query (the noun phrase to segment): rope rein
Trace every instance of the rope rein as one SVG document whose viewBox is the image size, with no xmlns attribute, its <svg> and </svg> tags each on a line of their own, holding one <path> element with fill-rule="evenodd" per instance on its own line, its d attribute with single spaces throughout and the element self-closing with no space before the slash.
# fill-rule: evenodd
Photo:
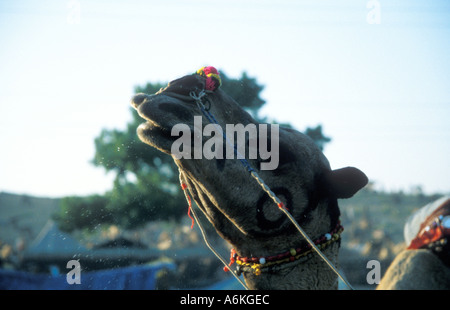
<svg viewBox="0 0 450 310">
<path fill-rule="evenodd" d="M 193 228 L 194 222 L 194 218 L 200 230 L 205 243 L 207 246 L 213 253 L 223 264 L 225 266 L 224 271 L 226 267 L 228 272 L 229 270 L 232 274 L 240 283 L 246 290 L 250 290 L 249 289 L 246 285 L 234 271 L 230 269 L 228 263 L 223 258 L 214 248 L 208 241 L 206 233 L 193 208 L 192 207 L 192 201 L 187 190 L 187 186 L 185 182 L 184 184 L 182 172 L 180 170 L 180 176 L 179 176 L 182 188 L 189 206 L 188 216 L 192 219 L 192 222 L 191 229 Z M 191 212 L 193 216 L 193 219 L 190 215 Z"/>
<path fill-rule="evenodd" d="M 242 164 L 261 187 L 265 191 L 278 207 L 288 218 L 308 243 L 309 245 L 326 263 L 349 288 L 353 290 L 353 288 L 334 266 L 332 262 L 328 259 L 300 226 L 290 213 L 288 209 L 258 174 L 250 165 L 244 156 L 236 156 Z M 201 231 L 206 244 L 225 266 L 224 271 L 231 271 L 234 277 L 247 289 L 249 288 L 243 283 L 239 277 L 230 267 L 235 260 L 236 255 L 233 256 L 233 251 L 230 265 L 216 252 L 207 240 L 206 235 L 198 220 L 192 207 L 191 199 L 186 190 L 187 186 L 182 180 L 182 176 L 180 171 L 180 176 L 181 186 L 184 192 L 189 205 L 188 216 L 192 210 L 194 220 L 191 216 L 193 228 L 195 218 Z M 222 132 L 223 137 L 230 146 L 233 146 L 236 155 L 239 155 L 236 145 L 231 145 L 231 143 L 215 118 L 209 111 L 210 105 L 207 109 L 203 103 L 203 99 L 207 94 L 203 89 L 197 94 L 192 90 L 189 95 L 195 102 L 203 114 L 208 120 L 211 123 L 218 127 L 219 131 Z M 260 274 L 261 265 L 252 269 L 259 270 Z"/>
</svg>

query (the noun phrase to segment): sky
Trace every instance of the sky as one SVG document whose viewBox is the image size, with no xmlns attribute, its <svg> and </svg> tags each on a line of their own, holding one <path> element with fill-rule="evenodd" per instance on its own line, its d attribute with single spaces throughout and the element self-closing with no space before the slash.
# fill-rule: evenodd
<svg viewBox="0 0 450 310">
<path fill-rule="evenodd" d="M 419 187 L 426 193 L 450 193 L 450 52 L 450 1 L 387 0 L 259 1 L 172 0 L 158 1 L 108 1 L 104 0 L 0 1 L 0 191 L 48 197 L 99 194 L 111 189 L 114 176 L 91 164 L 95 153 L 94 140 L 103 129 L 123 129 L 131 119 L 129 102 L 136 86 L 151 82 L 165 82 L 194 72 L 202 66 L 211 65 L 237 79 L 244 72 L 265 86 L 261 96 L 267 102 L 259 114 L 281 122 L 288 122 L 301 131 L 321 124 L 325 135 L 333 138 L 324 151 L 333 169 L 352 165 L 364 171 L 377 189 L 389 191 L 411 191 Z"/>
</svg>

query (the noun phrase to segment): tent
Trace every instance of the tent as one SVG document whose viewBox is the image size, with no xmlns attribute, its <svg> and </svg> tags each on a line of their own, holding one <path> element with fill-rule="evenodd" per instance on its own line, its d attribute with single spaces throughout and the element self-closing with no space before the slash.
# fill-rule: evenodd
<svg viewBox="0 0 450 310">
<path fill-rule="evenodd" d="M 7 270 L 0 270 L 0 289 L 3 290 L 154 290 L 156 287 L 158 272 L 164 269 L 174 270 L 175 264 L 168 262 L 160 262 L 152 264 L 88 272 L 80 271 L 80 284 L 72 283 L 67 279 L 68 275 L 64 274 L 50 275 L 52 274 L 36 274 L 28 272 Z"/>
</svg>

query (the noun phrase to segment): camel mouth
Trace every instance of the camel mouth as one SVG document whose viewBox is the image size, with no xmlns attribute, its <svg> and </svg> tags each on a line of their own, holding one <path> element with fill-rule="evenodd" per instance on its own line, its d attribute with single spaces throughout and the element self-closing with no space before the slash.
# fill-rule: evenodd
<svg viewBox="0 0 450 310">
<path fill-rule="evenodd" d="M 154 95 L 137 94 L 132 98 L 131 105 L 136 109 L 138 114 L 146 121 L 139 125 L 137 131 L 138 136 L 141 141 L 166 153 L 170 154 L 172 144 L 179 136 L 171 136 L 172 128 L 176 125 L 182 123 L 190 123 L 193 118 L 193 114 L 188 108 L 189 103 L 177 97 L 160 92 Z"/>
</svg>

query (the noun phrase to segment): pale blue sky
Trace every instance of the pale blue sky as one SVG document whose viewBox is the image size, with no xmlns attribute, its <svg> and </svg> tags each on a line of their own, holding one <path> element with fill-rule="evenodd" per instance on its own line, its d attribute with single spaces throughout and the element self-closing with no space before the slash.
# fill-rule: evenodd
<svg viewBox="0 0 450 310">
<path fill-rule="evenodd" d="M 450 192 L 450 62 L 450 1 L 405 0 L 291 1 L 108 1 L 104 0 L 76 1 L 0 1 L 0 163 L 0 191 L 55 197 L 101 193 L 111 188 L 112 177 L 89 163 L 95 152 L 93 141 L 103 128 L 123 128 L 130 119 L 129 102 L 135 86 L 148 82 L 167 81 L 192 72 L 204 65 L 213 65 L 235 78 L 245 71 L 266 87 L 262 95 L 267 102 L 261 113 L 279 121 L 289 122 L 300 130 L 321 124 L 325 133 L 333 139 L 324 151 L 334 169 L 352 164 L 363 170 L 378 187 L 388 190 L 408 190 L 420 184 L 426 192 Z M 372 24 L 366 19 L 376 12 L 370 3 L 380 3 L 379 24 Z"/>
</svg>

